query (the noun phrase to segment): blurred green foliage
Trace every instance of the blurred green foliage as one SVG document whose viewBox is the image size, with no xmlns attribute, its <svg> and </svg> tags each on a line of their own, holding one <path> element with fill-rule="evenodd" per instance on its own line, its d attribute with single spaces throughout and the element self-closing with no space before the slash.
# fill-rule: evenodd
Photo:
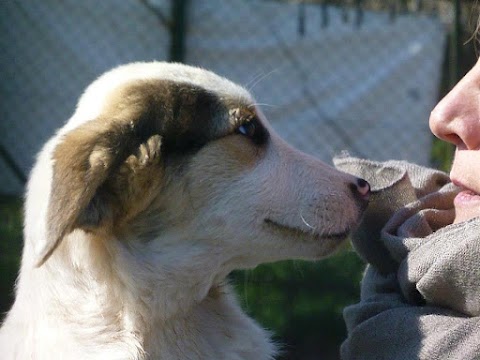
<svg viewBox="0 0 480 360">
<path fill-rule="evenodd" d="M 290 261 L 262 265 L 253 270 L 234 272 L 231 277 L 242 302 L 243 308 L 263 326 L 273 331 L 277 342 L 284 345 L 284 359 L 300 359 L 317 358 L 321 354 L 323 359 L 338 359 L 338 349 L 346 334 L 342 313 L 344 307 L 358 301 L 360 280 L 364 265 L 354 252 L 348 249 L 344 249 L 328 259 L 316 262 Z"/>
<path fill-rule="evenodd" d="M 0 315 L 9 309 L 13 300 L 13 287 L 18 271 L 22 246 L 22 203 L 21 199 L 13 197 L 7 197 L 1 196 L 0 199 Z"/>
<path fill-rule="evenodd" d="M 432 145 L 431 157 L 431 161 L 434 167 L 449 173 L 455 150 L 454 145 L 446 143 L 434 137 Z"/>
</svg>

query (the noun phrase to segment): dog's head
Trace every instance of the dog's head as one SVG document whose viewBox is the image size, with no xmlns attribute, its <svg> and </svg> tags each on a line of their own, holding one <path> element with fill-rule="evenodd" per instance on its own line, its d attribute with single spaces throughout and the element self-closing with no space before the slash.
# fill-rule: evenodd
<svg viewBox="0 0 480 360">
<path fill-rule="evenodd" d="M 108 239 L 132 251 L 167 255 L 173 252 L 180 252 L 216 261 L 229 268 L 254 266 L 261 262 L 290 258 L 317 259 L 332 252 L 356 225 L 366 204 L 368 185 L 356 178 L 338 171 L 309 156 L 294 149 L 279 138 L 256 106 L 252 97 L 245 89 L 208 71 L 177 64 L 155 63 L 137 63 L 115 69 L 100 78 L 89 87 L 81 99 L 76 112 L 70 120 L 46 146 L 32 174 L 27 201 L 27 232 L 35 234 L 36 247 L 35 258 L 38 265 L 44 263 L 69 234 L 79 231 L 92 238 Z"/>
</svg>

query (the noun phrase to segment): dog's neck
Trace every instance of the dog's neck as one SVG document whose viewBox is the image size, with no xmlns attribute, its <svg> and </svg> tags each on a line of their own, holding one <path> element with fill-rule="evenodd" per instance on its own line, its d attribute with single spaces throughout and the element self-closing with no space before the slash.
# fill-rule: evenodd
<svg viewBox="0 0 480 360">
<path fill-rule="evenodd" d="M 24 293 L 17 293 L 17 301 L 21 303 L 33 298 L 38 304 L 27 307 L 45 314 L 46 327 L 55 326 L 55 336 L 51 336 L 56 342 L 63 341 L 78 353 L 94 347 L 99 351 L 100 358 L 106 358 L 101 347 L 108 347 L 108 354 L 124 354 L 117 357 L 137 359 L 177 358 L 225 358 L 221 353 L 230 354 L 240 351 L 244 352 L 241 357 L 256 358 L 263 353 L 265 358 L 270 358 L 265 349 L 273 353 L 273 346 L 269 343 L 267 335 L 249 318 L 243 315 L 228 285 L 223 285 L 227 271 L 213 271 L 214 266 L 188 266 L 180 261 L 163 266 L 149 263 L 148 259 L 127 259 L 129 252 L 110 248 L 100 241 L 78 242 L 80 234 L 76 234 L 64 243 L 42 268 L 31 270 L 23 269 L 20 281 L 25 283 L 20 287 Z M 62 289 L 40 288 L 34 284 L 62 284 Z M 30 314 L 24 319 L 19 319 L 12 310 L 11 320 L 28 322 L 28 317 L 39 314 Z M 91 259 L 89 263 L 79 263 L 76 259 Z M 56 323 L 50 322 L 49 312 Z M 245 341 L 250 342 L 248 346 L 242 345 Z M 19 304 L 18 308 L 28 308 Z M 245 351 L 252 351 L 251 356 Z"/>
</svg>

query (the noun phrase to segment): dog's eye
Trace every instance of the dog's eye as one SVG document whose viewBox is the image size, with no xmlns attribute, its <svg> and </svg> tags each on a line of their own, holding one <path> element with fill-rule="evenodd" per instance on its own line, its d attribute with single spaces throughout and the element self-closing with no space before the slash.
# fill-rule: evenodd
<svg viewBox="0 0 480 360">
<path fill-rule="evenodd" d="M 249 121 L 243 123 L 236 128 L 235 133 L 239 134 L 243 136 L 247 137 L 252 140 L 254 144 L 259 145 L 263 144 L 267 141 L 268 137 L 268 133 L 266 130 L 258 120 L 257 118 L 254 118 Z"/>
<path fill-rule="evenodd" d="M 255 136 L 257 127 L 254 121 L 249 121 L 239 126 L 236 130 L 237 133 L 244 135 L 251 138 L 255 138 L 253 137 Z"/>
</svg>

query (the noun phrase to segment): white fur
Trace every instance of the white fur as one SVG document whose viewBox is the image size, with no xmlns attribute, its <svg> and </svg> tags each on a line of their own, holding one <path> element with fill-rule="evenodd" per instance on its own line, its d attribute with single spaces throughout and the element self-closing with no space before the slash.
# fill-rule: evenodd
<svg viewBox="0 0 480 360">
<path fill-rule="evenodd" d="M 271 140 L 259 164 L 249 171 L 235 169 L 235 178 L 224 169 L 238 166 L 226 159 L 216 160 L 216 144 L 209 146 L 194 158 L 186 179 L 171 182 L 161 200 L 166 209 L 158 218 L 158 234 L 146 241 L 127 237 L 122 239 L 93 237 L 79 228 L 65 237 L 60 248 L 39 269 L 34 266 L 47 241 L 47 214 L 52 188 L 52 153 L 65 134 L 99 115 L 109 93 L 122 84 L 139 79 L 162 79 L 195 84 L 218 94 L 238 98 L 254 103 L 248 91 L 208 71 L 177 64 L 153 63 L 137 63 L 118 68 L 102 76 L 86 89 L 72 118 L 43 148 L 32 171 L 28 186 L 25 209 L 25 243 L 15 302 L 0 331 L 0 356 L 2 360 L 20 359 L 270 359 L 277 353 L 266 332 L 242 312 L 224 278 L 234 269 L 253 267 L 262 262 L 291 258 L 317 259 L 328 254 L 338 246 L 338 240 L 328 238 L 328 234 L 351 229 L 361 214 L 349 186 L 355 179 L 330 168 L 285 144 L 262 119 L 270 134 Z M 284 229 L 270 229 L 263 221 L 267 217 L 288 227 L 300 229 L 295 235 Z M 188 194 L 184 192 L 185 184 L 195 183 Z"/>
</svg>

